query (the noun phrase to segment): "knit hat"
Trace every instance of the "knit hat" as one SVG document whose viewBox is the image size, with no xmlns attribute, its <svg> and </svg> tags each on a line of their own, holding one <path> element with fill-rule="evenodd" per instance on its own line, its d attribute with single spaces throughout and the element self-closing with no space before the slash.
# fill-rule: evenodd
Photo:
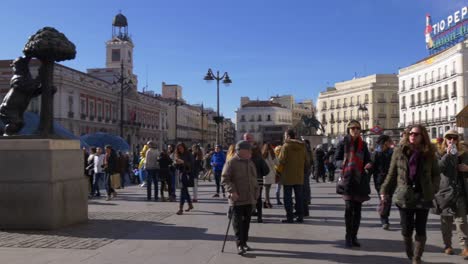
<svg viewBox="0 0 468 264">
<path fill-rule="evenodd" d="M 248 141 L 243 140 L 239 140 L 241 141 L 238 141 L 235 147 L 236 150 L 246 149 L 247 150 L 251 150 L 252 146 L 251 145 Z"/>
<path fill-rule="evenodd" d="M 447 130 L 449 131 L 445 132 L 444 137 L 445 138 L 450 135 L 453 136 L 459 137 L 457 136 L 459 136 L 457 131 L 453 130 Z"/>
</svg>

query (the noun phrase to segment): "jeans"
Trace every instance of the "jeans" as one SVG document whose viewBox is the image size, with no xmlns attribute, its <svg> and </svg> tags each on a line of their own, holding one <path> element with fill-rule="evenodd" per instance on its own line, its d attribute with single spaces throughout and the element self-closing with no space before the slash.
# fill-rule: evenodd
<svg viewBox="0 0 468 264">
<path fill-rule="evenodd" d="M 190 205 L 192 203 L 190 195 L 187 187 L 183 185 L 182 185 L 180 193 L 180 206 L 183 206 L 186 200 Z"/>
<path fill-rule="evenodd" d="M 456 230 L 461 248 L 462 250 L 468 247 L 468 228 L 465 204 L 464 202 L 460 203 L 457 203 L 456 211 L 454 216 L 441 216 L 441 229 L 444 243 L 446 247 L 451 247 L 452 237 L 452 228 L 455 221 Z"/>
<path fill-rule="evenodd" d="M 122 172 L 120 173 L 121 183 L 121 188 L 123 189 L 125 186 L 125 181 L 127 173 L 128 172 Z"/>
<path fill-rule="evenodd" d="M 105 184 L 106 188 L 107 196 L 109 196 L 113 193 L 115 193 L 115 191 L 112 187 L 111 182 L 111 177 L 112 173 L 110 173 L 106 172 L 105 175 Z"/>
<path fill-rule="evenodd" d="M 233 216 L 232 214 L 233 219 L 232 224 L 236 238 L 236 242 L 237 246 L 245 246 L 248 240 L 248 235 L 250 226 L 250 222 L 252 213 L 252 205 L 241 205 L 239 206 L 233 206 L 232 210 Z"/>
<path fill-rule="evenodd" d="M 282 185 L 279 181 L 276 186 L 276 194 L 277 204 L 280 204 L 280 194 Z"/>
<path fill-rule="evenodd" d="M 262 221 L 262 210 L 263 206 L 262 201 L 262 186 L 259 187 L 259 192 L 260 194 L 258 198 L 257 199 L 256 207 L 257 215 L 257 219 L 260 221 Z"/>
<path fill-rule="evenodd" d="M 358 231 L 360 226 L 361 216 L 362 203 L 357 201 L 350 200 L 346 200 L 345 203 L 345 214 L 346 234 L 346 238 L 349 239 L 356 239 Z"/>
<path fill-rule="evenodd" d="M 416 229 L 416 236 L 422 237 L 426 237 L 426 228 L 429 210 L 430 209 L 409 209 L 399 208 L 401 221 L 402 233 L 403 237 L 412 237 L 414 229 Z"/>
<path fill-rule="evenodd" d="M 139 175 L 140 181 L 142 184 L 146 181 L 147 173 L 148 172 L 144 169 L 140 169 L 139 171 Z"/>
<path fill-rule="evenodd" d="M 158 198 L 158 170 L 156 169 L 147 169 L 147 199 L 149 200 L 151 199 L 151 195 L 152 183 L 154 183 L 154 199 L 157 200 Z"/>
<path fill-rule="evenodd" d="M 304 175 L 304 179 L 303 198 L 303 212 L 304 216 L 309 216 L 309 205 L 311 201 L 311 196 L 310 179 L 310 175 L 306 175 L 308 174 Z"/>
<path fill-rule="evenodd" d="M 225 191 L 224 186 L 222 186 L 220 185 L 221 179 L 221 175 L 222 171 L 214 171 L 215 180 L 216 184 L 216 193 L 219 194 L 220 192 L 220 186 L 224 195 Z"/>
<path fill-rule="evenodd" d="M 94 173 L 93 176 L 93 182 L 92 195 L 95 195 L 100 196 L 100 190 L 99 183 L 101 179 L 104 175 L 104 173 L 100 172 L 102 173 Z"/>
<path fill-rule="evenodd" d="M 170 169 L 169 172 L 168 182 L 169 196 L 173 198 L 177 197 L 176 196 L 176 175 L 174 170 Z"/>
<path fill-rule="evenodd" d="M 293 220 L 294 218 L 293 208 L 292 201 L 292 193 L 294 189 L 295 200 L 296 206 L 296 212 L 298 220 L 303 220 L 304 213 L 303 210 L 303 185 L 285 185 L 283 186 L 284 192 L 283 191 L 284 199 L 284 205 L 285 207 L 287 220 Z"/>
</svg>

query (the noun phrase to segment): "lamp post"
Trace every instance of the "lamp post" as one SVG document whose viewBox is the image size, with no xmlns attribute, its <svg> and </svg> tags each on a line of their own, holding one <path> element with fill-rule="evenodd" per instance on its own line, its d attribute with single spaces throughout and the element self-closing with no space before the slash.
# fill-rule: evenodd
<svg viewBox="0 0 468 264">
<path fill-rule="evenodd" d="M 216 144 L 220 144 L 221 143 L 220 138 L 220 124 L 224 119 L 221 115 L 220 117 L 219 108 L 219 84 L 222 79 L 223 84 L 228 85 L 232 83 L 232 81 L 229 77 L 228 73 L 226 71 L 221 77 L 218 70 L 215 76 L 213 72 L 210 68 L 208 71 L 203 80 L 210 81 L 216 80 L 217 84 L 217 116 L 213 118 L 216 123 L 217 127 L 216 140 Z"/>
<path fill-rule="evenodd" d="M 127 77 L 125 77 L 124 72 L 124 68 L 123 61 L 121 61 L 120 70 L 120 74 L 115 76 L 116 80 L 112 83 L 115 84 L 119 83 L 120 85 L 120 137 L 124 137 L 123 133 L 124 121 L 124 89 L 128 89 L 134 83 Z"/>
<path fill-rule="evenodd" d="M 204 147 L 204 122 L 203 120 L 205 116 L 209 116 L 207 115 L 209 114 L 204 112 L 204 106 L 202 102 L 201 107 L 201 142 L 200 142 L 202 147 Z"/>
</svg>

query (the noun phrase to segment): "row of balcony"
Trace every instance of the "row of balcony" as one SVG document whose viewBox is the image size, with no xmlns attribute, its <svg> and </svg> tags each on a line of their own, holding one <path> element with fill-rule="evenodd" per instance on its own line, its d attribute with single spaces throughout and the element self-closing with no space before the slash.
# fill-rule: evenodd
<svg viewBox="0 0 468 264">
<path fill-rule="evenodd" d="M 426 125 L 435 125 L 446 122 L 455 122 L 456 119 L 455 116 L 446 117 L 448 116 L 446 116 L 444 117 L 430 118 L 426 120 L 415 121 L 411 121 L 407 122 L 406 123 L 406 126 L 411 125 L 415 125 L 419 124 Z M 405 124 L 405 123 L 399 123 L 399 127 L 403 127 Z"/>
<path fill-rule="evenodd" d="M 246 119 L 242 119 L 242 118 L 238 121 L 240 122 L 261 122 L 264 120 L 260 119 L 256 119 L 258 120 L 252 119 L 251 119 L 248 121 Z M 265 120 L 266 122 L 273 121 L 271 118 L 269 118 Z"/>
<path fill-rule="evenodd" d="M 355 104 L 352 103 L 348 105 L 347 104 L 337 105 L 333 105 L 328 108 L 326 107 L 322 107 L 321 110 L 322 111 L 338 109 L 357 106 L 361 105 L 359 103 Z M 377 98 L 377 103 L 387 103 L 388 101 L 384 98 L 379 98 L 378 100 Z M 399 102 L 398 98 L 392 98 L 390 101 L 390 103 L 397 103 Z M 368 101 L 364 101 L 364 104 L 368 104 L 370 102 Z"/>
<path fill-rule="evenodd" d="M 89 119 L 89 121 L 93 121 L 109 123 L 115 124 L 117 121 L 116 119 L 104 118 L 100 116 L 96 117 L 93 115 L 89 115 L 89 116 L 83 113 L 80 114 L 80 119 L 83 120 Z M 160 127 L 157 125 L 153 125 L 140 122 L 128 121 L 124 121 L 124 124 L 143 128 L 153 129 L 157 129 Z M 74 117 L 74 113 L 72 112 L 68 112 L 68 118 L 72 118 Z"/>
<path fill-rule="evenodd" d="M 436 82 L 440 81 L 449 77 L 449 76 L 447 73 L 443 74 L 443 75 L 436 78 L 431 78 L 428 80 L 421 82 L 416 83 L 416 85 L 410 85 L 410 89 L 412 89 L 420 87 L 431 84 L 435 82 Z M 456 74 L 456 73 L 453 69 L 450 74 L 451 77 L 452 76 Z M 401 91 L 405 91 L 405 87 L 402 87 Z"/>
<path fill-rule="evenodd" d="M 438 96 L 429 100 L 420 100 L 415 102 L 411 102 L 409 106 L 412 107 L 418 106 L 426 104 L 434 103 L 439 101 L 448 100 L 449 98 L 447 94 L 446 94 L 442 96 Z M 457 94 L 456 92 L 452 92 L 451 95 L 452 98 L 457 96 Z M 402 104 L 401 107 L 401 109 L 407 109 L 406 104 Z"/>
</svg>

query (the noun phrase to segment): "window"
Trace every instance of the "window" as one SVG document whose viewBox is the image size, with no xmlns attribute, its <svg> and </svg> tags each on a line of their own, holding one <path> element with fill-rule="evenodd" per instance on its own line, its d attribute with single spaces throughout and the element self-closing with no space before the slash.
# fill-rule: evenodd
<svg viewBox="0 0 468 264">
<path fill-rule="evenodd" d="M 424 76 L 424 84 L 427 84 L 427 75 L 429 74 L 425 73 Z"/>
<path fill-rule="evenodd" d="M 106 104 L 105 107 L 105 115 L 106 119 L 110 119 L 110 108 L 109 104 Z"/>
<path fill-rule="evenodd" d="M 414 88 L 414 78 L 411 78 L 411 82 L 410 89 Z"/>
<path fill-rule="evenodd" d="M 425 110 L 425 119 L 426 123 L 428 119 L 428 112 L 429 111 Z"/>
<path fill-rule="evenodd" d="M 90 116 L 94 116 L 95 114 L 94 101 L 90 101 L 89 104 L 89 114 Z"/>
<path fill-rule="evenodd" d="M 431 74 L 431 81 L 430 79 L 431 83 L 434 82 L 434 71 L 432 71 Z"/>
<path fill-rule="evenodd" d="M 331 106 L 329 107 L 333 108 L 334 106 L 334 100 L 331 100 Z"/>
<path fill-rule="evenodd" d="M 354 118 L 353 114 L 353 110 L 350 110 L 350 119 L 353 119 Z"/>
<path fill-rule="evenodd" d="M 262 121 L 262 116 L 260 115 L 258 115 L 258 117 L 257 121 Z"/>
<path fill-rule="evenodd" d="M 438 99 L 440 99 L 441 95 L 441 88 L 439 85 L 438 89 L 438 93 L 437 96 L 438 94 Z"/>
<path fill-rule="evenodd" d="M 455 74 L 456 70 L 456 63 L 454 60 L 452 63 L 452 75 Z"/>
<path fill-rule="evenodd" d="M 444 68 L 444 77 L 447 77 L 448 73 L 448 65 L 445 65 Z"/>
<path fill-rule="evenodd" d="M 357 104 L 360 104 L 360 95 L 358 95 L 357 98 Z"/>
<path fill-rule="evenodd" d="M 112 60 L 113 62 L 117 62 L 121 60 L 120 57 L 120 49 L 112 49 Z"/>
<path fill-rule="evenodd" d="M 439 109 L 439 116 L 437 117 L 441 118 L 442 116 L 442 110 L 440 106 Z"/>
<path fill-rule="evenodd" d="M 411 106 L 414 106 L 415 100 L 415 96 L 413 93 L 411 96 L 411 103 L 410 101 Z"/>
<path fill-rule="evenodd" d="M 406 125 L 406 114 L 403 114 L 403 123 L 405 127 Z"/>
<path fill-rule="evenodd" d="M 434 102 L 435 98 L 435 90 L 433 89 L 431 89 L 431 102 Z"/>
<path fill-rule="evenodd" d="M 346 120 L 347 113 L 345 110 L 343 113 L 343 119 Z"/>
<path fill-rule="evenodd" d="M 421 102 L 421 93 L 418 93 L 417 96 L 417 101 L 419 105 Z"/>
<path fill-rule="evenodd" d="M 73 96 L 69 96 L 68 99 L 68 110 L 70 113 L 73 112 Z"/>
<path fill-rule="evenodd" d="M 82 98 L 80 100 L 80 113 L 82 114 L 86 114 L 86 99 Z"/>
<path fill-rule="evenodd" d="M 97 115 L 98 117 L 102 117 L 102 104 L 101 103 L 97 103 Z"/>
<path fill-rule="evenodd" d="M 271 115 L 267 115 L 267 121 L 271 121 Z"/>
<path fill-rule="evenodd" d="M 419 111 L 418 114 L 419 119 L 417 120 L 421 121 L 422 120 L 421 117 L 421 111 Z"/>
<path fill-rule="evenodd" d="M 346 106 L 347 104 L 347 98 L 344 98 L 343 101 L 343 105 Z"/>
<path fill-rule="evenodd" d="M 440 80 L 441 76 L 441 68 L 438 68 L 438 73 L 437 80 Z"/>
<path fill-rule="evenodd" d="M 428 91 L 425 91 L 424 94 L 424 100 L 426 104 L 428 101 Z"/>
<path fill-rule="evenodd" d="M 447 105 L 446 107 L 446 115 L 445 115 L 448 120 L 448 115 L 449 109 Z"/>
<path fill-rule="evenodd" d="M 457 115 L 457 106 L 458 105 L 454 104 L 454 115 Z"/>
<path fill-rule="evenodd" d="M 369 94 L 365 94 L 365 99 L 364 103 L 368 103 L 369 100 L 368 95 Z"/>
<path fill-rule="evenodd" d="M 456 97 L 457 95 L 457 83 L 455 80 L 452 85 L 452 97 Z"/>
<path fill-rule="evenodd" d="M 417 86 L 419 87 L 421 84 L 421 77 L 422 76 L 418 75 L 418 81 Z"/>
<path fill-rule="evenodd" d="M 406 84 L 406 82 L 404 79 L 402 82 L 402 89 L 400 90 L 404 91 L 406 87 L 405 88 Z"/>
<path fill-rule="evenodd" d="M 350 100 L 350 105 L 353 105 L 353 97 L 351 97 Z"/>
<path fill-rule="evenodd" d="M 412 116 L 412 123 L 414 123 L 415 119 L 415 115 L 413 111 Z"/>
</svg>

